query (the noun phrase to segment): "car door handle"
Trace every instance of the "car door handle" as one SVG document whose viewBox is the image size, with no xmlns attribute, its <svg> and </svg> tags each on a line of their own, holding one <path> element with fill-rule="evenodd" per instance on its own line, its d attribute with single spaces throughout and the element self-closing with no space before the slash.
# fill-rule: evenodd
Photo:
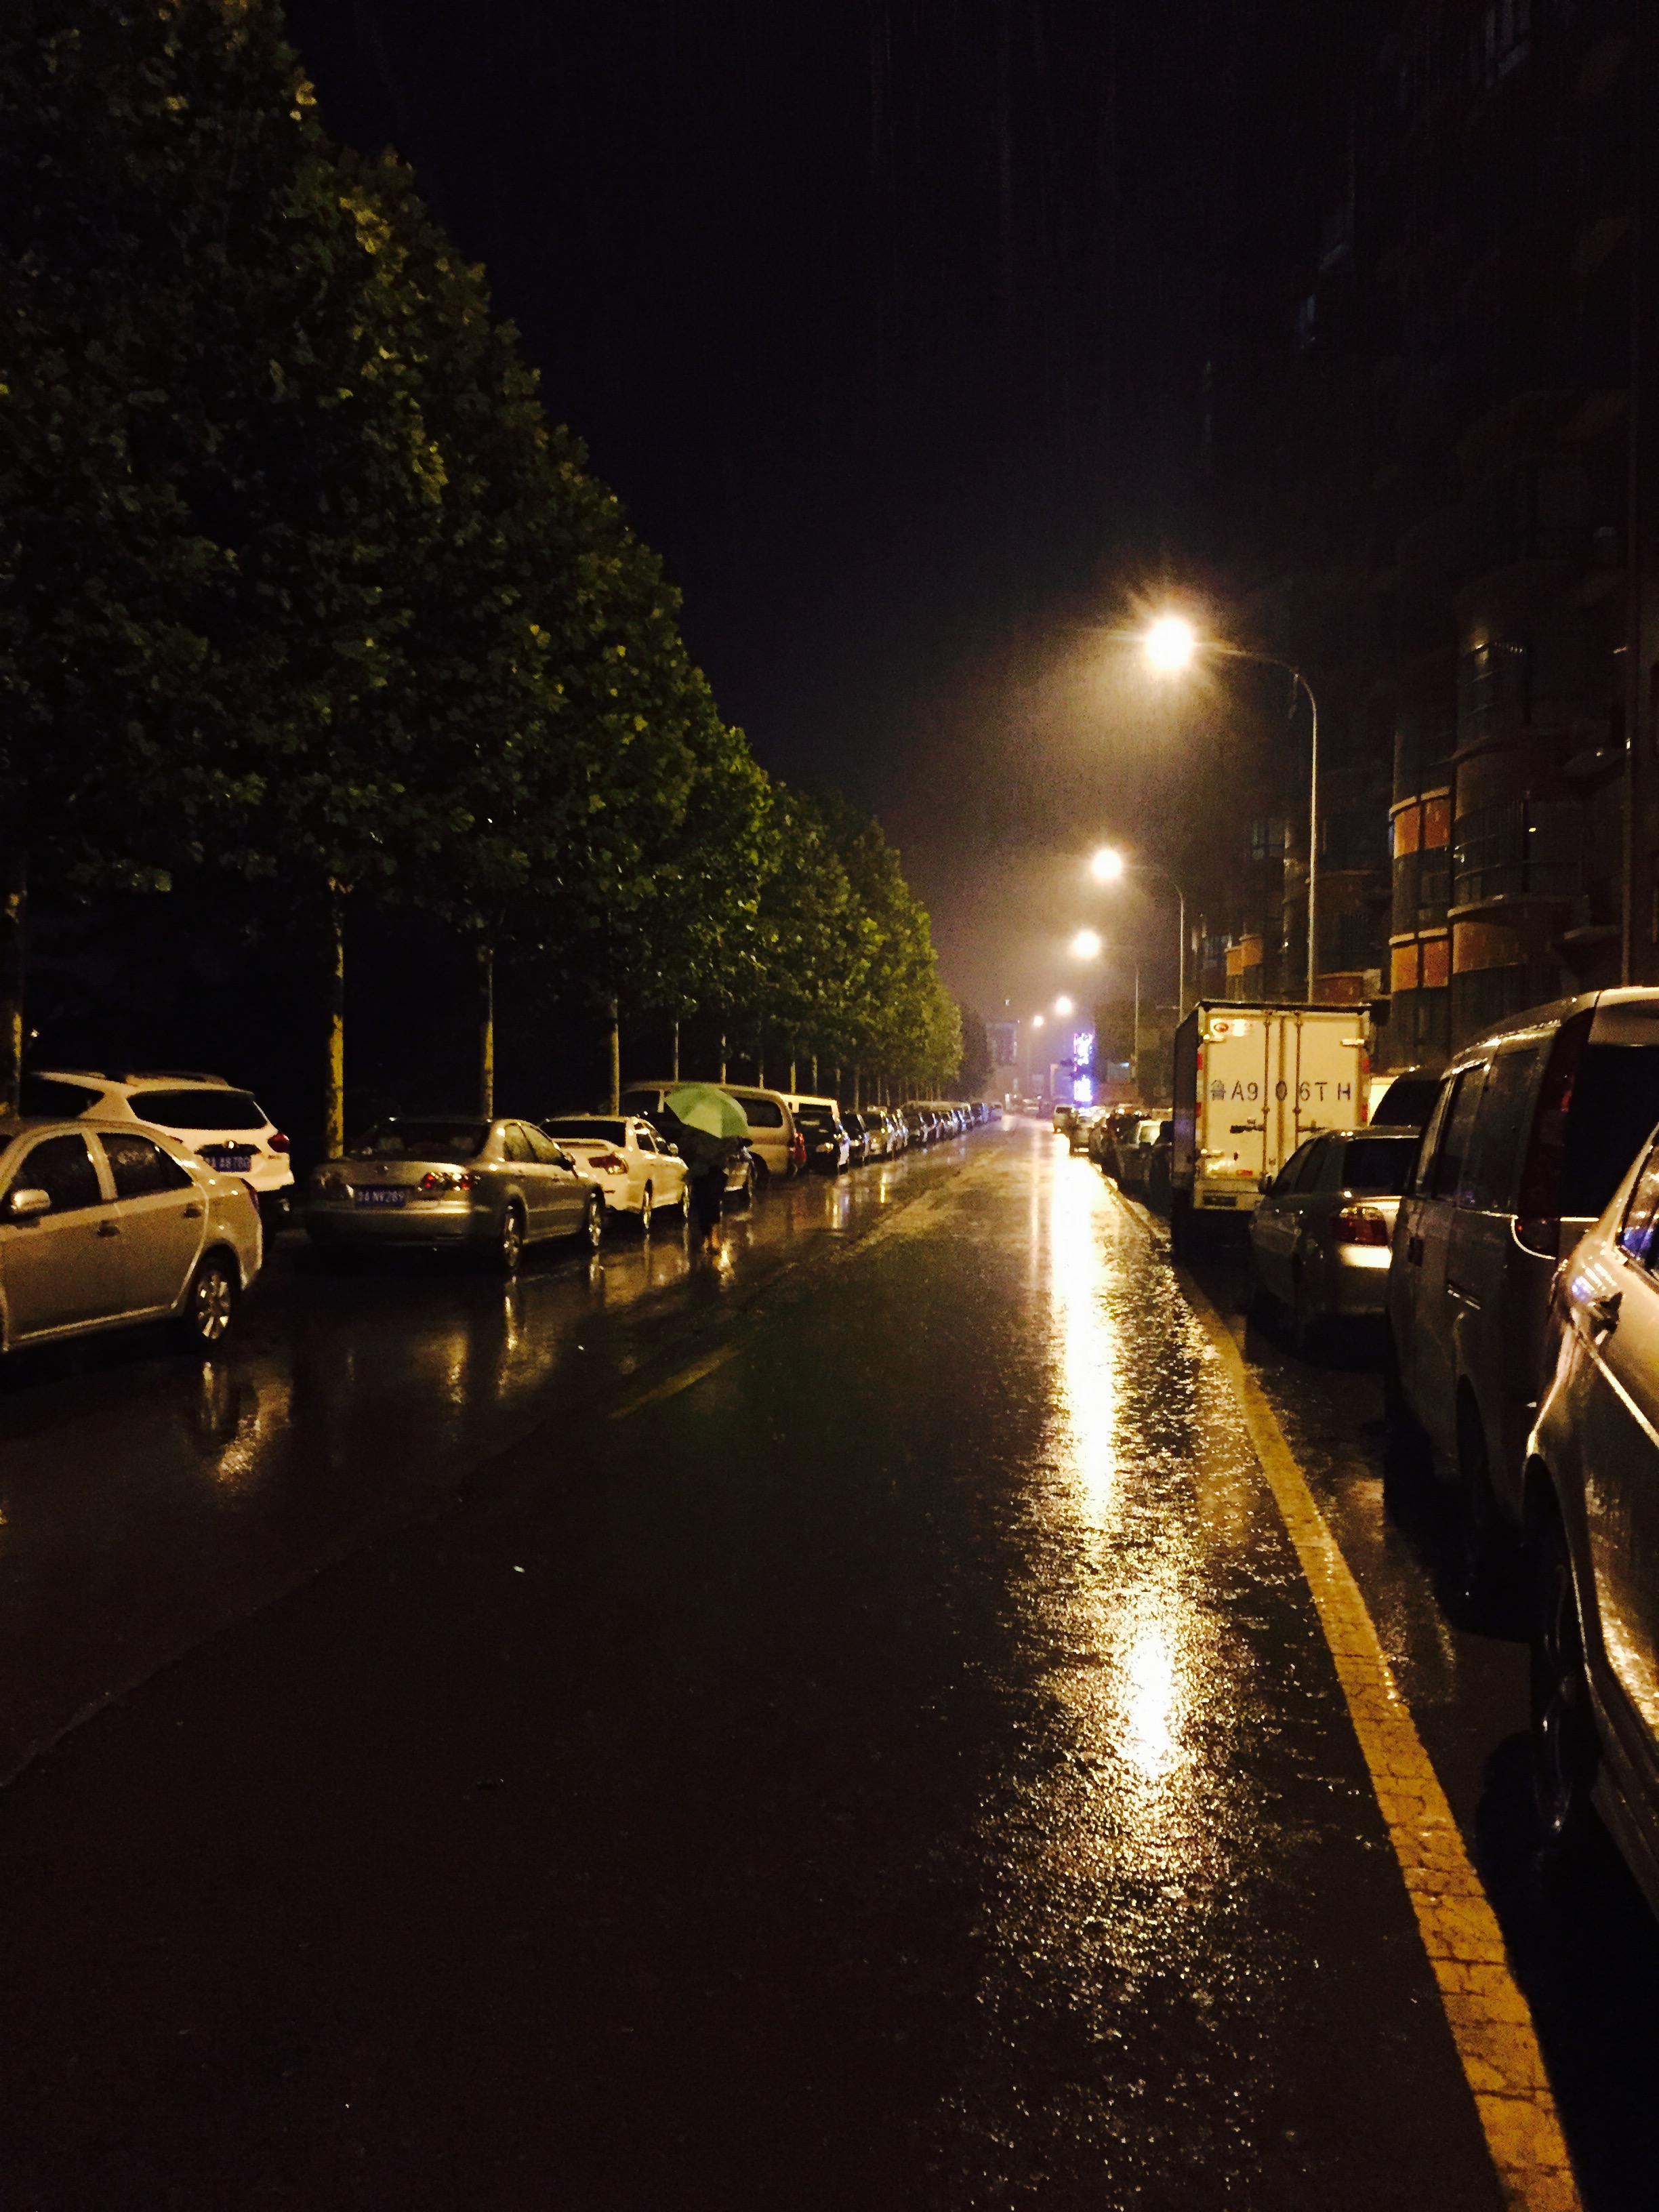
<svg viewBox="0 0 1659 2212">
<path fill-rule="evenodd" d="M 1407 1246 L 1407 1258 L 1409 1264 L 1421 1267 L 1424 1256 L 1424 1242 L 1422 1237 L 1414 1235 L 1408 1239 Z"/>
<path fill-rule="evenodd" d="M 1477 1312 L 1482 1309 L 1480 1297 L 1448 1277 L 1445 1286 L 1448 1295 Z"/>
<path fill-rule="evenodd" d="M 196 1219 L 203 1217 L 204 1208 L 200 1204 L 193 1203 L 185 1206 L 183 1210 L 183 1218 L 186 1219 Z"/>
<path fill-rule="evenodd" d="M 1587 1309 L 1592 1325 L 1592 1334 L 1598 1335 L 1609 1334 L 1617 1328 L 1623 1292 L 1614 1291 L 1590 1303 Z"/>
<path fill-rule="evenodd" d="M 106 1238 L 118 1236 L 121 1233 L 119 1225 L 114 1222 L 106 1221 L 99 1224 L 96 1233 L 99 1237 Z"/>
</svg>

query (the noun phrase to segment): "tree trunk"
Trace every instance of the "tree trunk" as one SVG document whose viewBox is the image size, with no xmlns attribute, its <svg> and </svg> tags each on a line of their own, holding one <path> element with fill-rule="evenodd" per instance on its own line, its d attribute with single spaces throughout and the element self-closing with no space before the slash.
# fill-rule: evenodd
<svg viewBox="0 0 1659 2212">
<path fill-rule="evenodd" d="M 0 878 L 0 1117 L 17 1115 L 21 1109 L 21 1086 L 25 1036 L 24 1013 L 27 882 L 27 856 L 20 850 L 5 854 L 3 878 Z"/>
<path fill-rule="evenodd" d="M 330 967 L 327 990 L 327 1030 L 324 1115 L 325 1157 L 340 1158 L 344 1146 L 343 1042 L 345 1001 L 344 931 L 346 886 L 331 878 L 329 886 Z"/>
<path fill-rule="evenodd" d="M 798 1066 L 796 1059 L 792 1056 L 788 1070 L 788 1089 L 792 1095 L 799 1091 L 798 1077 Z"/>
<path fill-rule="evenodd" d="M 678 1085 L 680 1079 L 680 1021 L 677 1016 L 672 1024 L 671 1073 L 673 1082 Z"/>
<path fill-rule="evenodd" d="M 477 948 L 481 984 L 480 1032 L 480 1111 L 486 1119 L 494 1119 L 495 1087 L 495 1035 L 493 942 L 481 939 Z"/>
<path fill-rule="evenodd" d="M 855 1066 L 852 1072 L 851 1086 L 853 1108 L 856 1110 L 860 1105 L 860 1069 Z"/>
<path fill-rule="evenodd" d="M 811 1057 L 811 1068 L 812 1091 L 814 1095 L 817 1094 L 819 1086 L 818 1059 L 815 1052 Z"/>
<path fill-rule="evenodd" d="M 723 1085 L 727 1080 L 727 1043 L 726 1035 L 722 1031 L 719 1043 L 718 1082 Z"/>
<path fill-rule="evenodd" d="M 614 1115 L 620 1112 L 620 1034 L 618 1002 L 613 995 L 607 1002 L 608 1032 L 608 1091 L 606 1111 Z"/>
</svg>

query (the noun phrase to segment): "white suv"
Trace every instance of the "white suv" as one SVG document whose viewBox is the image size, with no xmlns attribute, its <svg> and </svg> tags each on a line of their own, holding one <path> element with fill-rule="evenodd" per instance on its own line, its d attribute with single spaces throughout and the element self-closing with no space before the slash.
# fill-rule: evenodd
<svg viewBox="0 0 1659 2212">
<path fill-rule="evenodd" d="M 25 1115 L 46 1115 L 58 1119 L 83 1115 L 104 1121 L 129 1121 L 160 1133 L 221 1173 L 238 1176 L 251 1187 L 268 1224 L 284 1216 L 294 1181 L 289 1144 L 251 1094 L 216 1076 L 171 1071 L 117 1074 L 82 1070 L 33 1072 L 23 1078 L 21 1109 Z"/>
</svg>

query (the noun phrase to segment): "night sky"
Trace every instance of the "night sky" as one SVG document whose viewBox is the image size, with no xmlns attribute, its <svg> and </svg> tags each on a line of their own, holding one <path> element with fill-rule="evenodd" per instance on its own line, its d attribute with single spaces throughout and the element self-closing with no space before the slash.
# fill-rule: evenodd
<svg viewBox="0 0 1659 2212">
<path fill-rule="evenodd" d="M 1098 634 L 1133 599 L 1194 574 L 1204 380 L 1231 156 L 1220 0 L 290 0 L 289 23 L 335 136 L 368 149 L 393 144 L 522 333 L 553 413 L 574 426 L 684 593 L 684 629 L 726 713 L 778 775 L 836 781 L 879 814 L 931 911 L 951 985 L 988 1016 L 1073 982 L 1062 941 L 1083 921 L 1138 925 L 1149 954 L 1172 969 L 1173 932 L 1158 908 L 1091 903 L 1076 863 L 1103 834 L 1170 859 L 1194 743 L 1185 712 L 1148 696 Z"/>
</svg>

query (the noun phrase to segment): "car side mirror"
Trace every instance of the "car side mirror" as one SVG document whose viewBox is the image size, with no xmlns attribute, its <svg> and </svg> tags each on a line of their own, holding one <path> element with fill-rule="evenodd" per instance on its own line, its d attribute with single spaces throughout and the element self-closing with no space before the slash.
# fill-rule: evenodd
<svg viewBox="0 0 1659 2212">
<path fill-rule="evenodd" d="M 678 1147 L 677 1144 L 671 1143 L 666 1146 L 667 1153 L 675 1158 L 681 1157 Z"/>
<path fill-rule="evenodd" d="M 32 1187 L 17 1188 L 11 1193 L 6 1208 L 12 1219 L 32 1220 L 51 1211 L 52 1202 L 51 1194 L 45 1189 Z"/>
<path fill-rule="evenodd" d="M 573 1156 L 561 1148 L 557 1152 L 557 1164 L 566 1170 L 574 1171 L 575 1164 Z"/>
</svg>

